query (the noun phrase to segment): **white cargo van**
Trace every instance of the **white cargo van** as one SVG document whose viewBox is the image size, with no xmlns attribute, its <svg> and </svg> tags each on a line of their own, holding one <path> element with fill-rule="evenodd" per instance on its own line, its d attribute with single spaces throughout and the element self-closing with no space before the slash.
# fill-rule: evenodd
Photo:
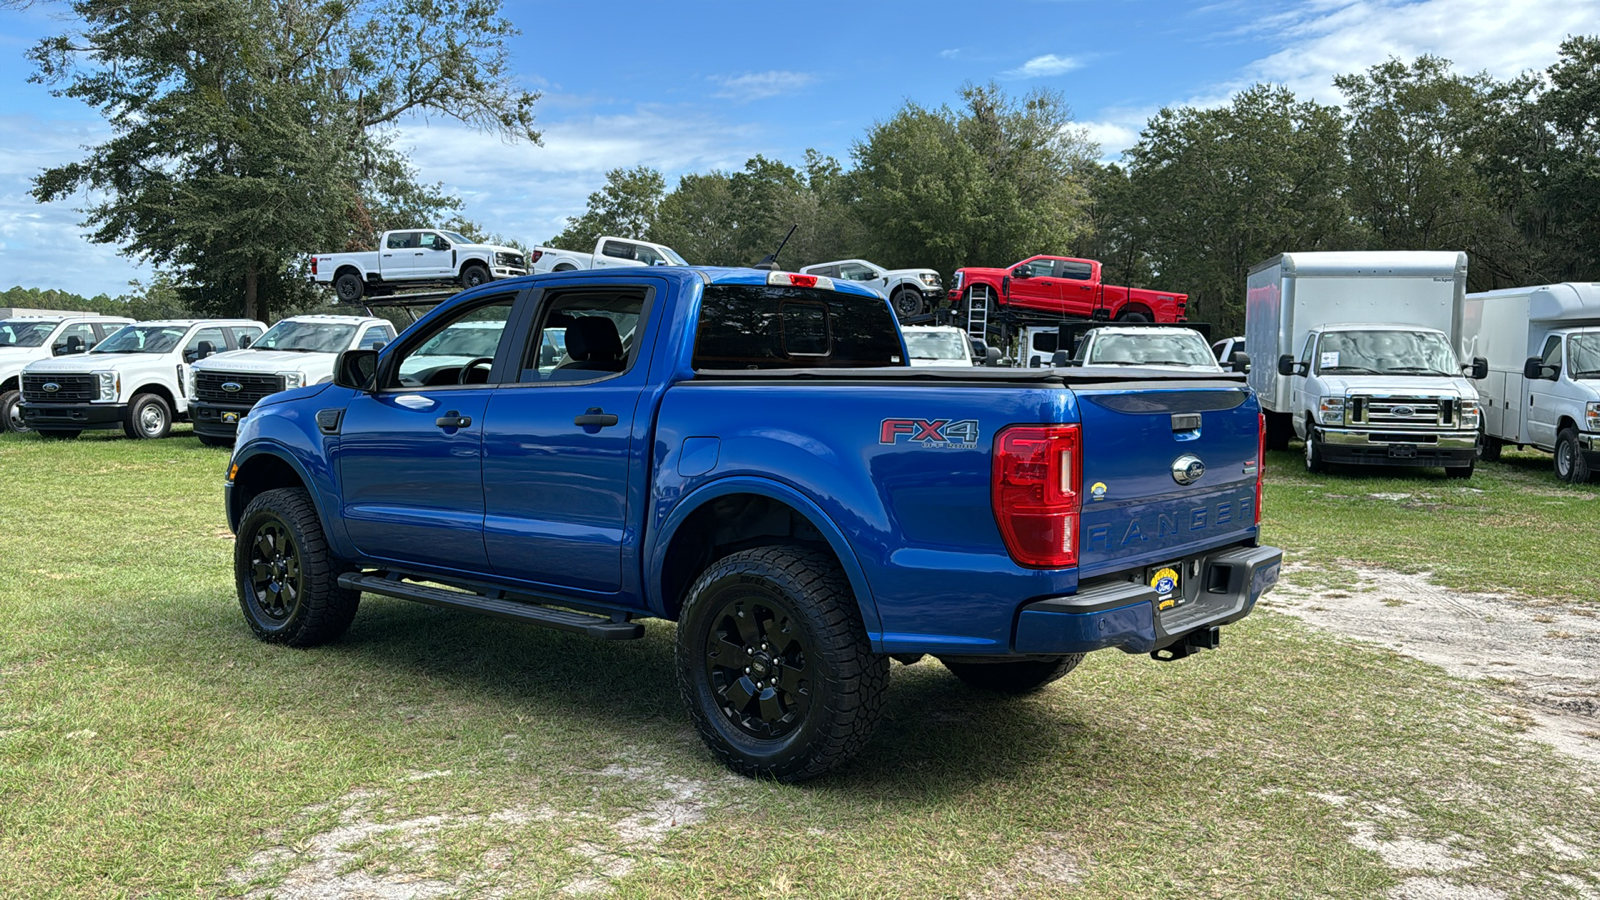
<svg viewBox="0 0 1600 900">
<path fill-rule="evenodd" d="M 1488 360 L 1488 378 L 1478 387 L 1484 398 L 1483 459 L 1497 459 L 1504 444 L 1531 446 L 1553 453 L 1556 477 L 1571 484 L 1585 482 L 1600 466 L 1600 283 L 1567 283 L 1492 291 L 1467 296 L 1465 312 L 1467 347 Z"/>
<path fill-rule="evenodd" d="M 1291 434 L 1304 440 L 1307 470 L 1321 471 L 1328 462 L 1378 465 L 1443 466 L 1451 476 L 1470 477 L 1477 454 L 1479 394 L 1463 374 L 1469 367 L 1476 378 L 1487 372 L 1481 358 L 1463 366 L 1461 347 L 1468 256 L 1457 251 L 1287 252 L 1252 267 L 1247 281 L 1246 348 L 1250 358 L 1261 362 L 1250 369 L 1249 380 L 1268 418 L 1268 448 L 1285 449 Z"/>
</svg>

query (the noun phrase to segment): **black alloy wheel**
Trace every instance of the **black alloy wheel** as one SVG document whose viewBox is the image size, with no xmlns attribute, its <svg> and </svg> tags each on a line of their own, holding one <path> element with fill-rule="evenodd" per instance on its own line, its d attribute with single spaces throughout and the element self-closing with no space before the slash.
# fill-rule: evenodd
<svg viewBox="0 0 1600 900">
<path fill-rule="evenodd" d="M 918 292 L 908 289 L 902 289 L 894 294 L 894 310 L 898 318 L 904 320 L 921 314 L 923 310 L 923 300 Z"/>
<path fill-rule="evenodd" d="M 276 516 L 270 516 L 255 527 L 248 550 L 250 570 L 246 587 L 254 604 L 266 618 L 275 622 L 287 622 L 299 606 L 304 595 L 304 585 L 299 551 L 286 523 Z"/>
<path fill-rule="evenodd" d="M 713 615 L 713 625 L 704 660 L 706 675 L 724 717 L 743 733 L 762 740 L 777 740 L 790 734 L 803 721 L 811 702 L 813 674 L 808 666 L 815 651 L 808 646 L 791 612 L 770 597 L 754 595 L 729 600 Z"/>
<path fill-rule="evenodd" d="M 336 294 L 340 301 L 350 303 L 360 299 L 365 291 L 365 285 L 360 276 L 352 272 L 346 272 L 337 276 L 334 284 Z"/>
<path fill-rule="evenodd" d="M 463 288 L 469 288 L 476 287 L 489 282 L 491 279 L 489 271 L 481 265 L 469 265 L 462 270 L 460 280 Z"/>
</svg>

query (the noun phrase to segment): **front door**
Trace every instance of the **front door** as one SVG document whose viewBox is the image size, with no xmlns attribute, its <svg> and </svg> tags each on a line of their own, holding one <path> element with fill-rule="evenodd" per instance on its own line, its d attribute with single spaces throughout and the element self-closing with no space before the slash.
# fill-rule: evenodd
<svg viewBox="0 0 1600 900">
<path fill-rule="evenodd" d="M 488 403 L 509 364 L 501 351 L 516 295 L 500 295 L 458 310 L 411 336 L 379 367 L 380 388 L 374 393 L 359 393 L 349 402 L 342 422 L 337 457 L 344 503 L 343 516 L 351 541 L 367 557 L 480 573 L 488 567 L 483 540 L 482 437 Z"/>
<path fill-rule="evenodd" d="M 1528 438 L 1535 445 L 1545 449 L 1553 449 L 1555 443 L 1558 406 L 1557 381 L 1541 379 L 1524 379 L 1525 404 Z M 1541 365 L 1554 369 L 1556 379 L 1560 379 L 1563 367 L 1562 336 L 1553 334 L 1548 339 L 1541 355 Z"/>
<path fill-rule="evenodd" d="M 1015 267 L 1009 285 L 1007 304 L 1048 312 L 1059 312 L 1061 303 L 1059 280 L 1054 275 L 1054 260 L 1037 259 Z M 1027 277 L 1019 277 L 1019 272 L 1025 273 Z"/>
<path fill-rule="evenodd" d="M 636 409 L 647 381 L 648 358 L 642 344 L 652 333 L 645 328 L 650 289 L 642 286 L 611 286 L 595 289 L 552 289 L 545 292 L 515 385 L 508 384 L 490 400 L 484 443 L 485 543 L 493 571 L 505 577 L 611 595 L 622 589 L 622 551 L 631 505 L 643 502 L 629 487 L 642 484 L 649 414 Z"/>
<path fill-rule="evenodd" d="M 413 275 L 419 277 L 442 277 L 454 275 L 453 255 L 446 239 L 442 236 L 433 232 L 421 232 L 419 236 L 419 248 L 413 256 Z"/>
</svg>

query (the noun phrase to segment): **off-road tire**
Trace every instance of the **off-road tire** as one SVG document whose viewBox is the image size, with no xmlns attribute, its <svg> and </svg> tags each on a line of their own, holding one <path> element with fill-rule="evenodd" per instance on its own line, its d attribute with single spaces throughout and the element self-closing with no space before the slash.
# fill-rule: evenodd
<svg viewBox="0 0 1600 900">
<path fill-rule="evenodd" d="M 126 436 L 134 439 L 158 439 L 166 437 L 170 434 L 173 421 L 172 409 L 165 399 L 158 395 L 150 393 L 143 393 L 135 395 L 129 404 L 123 424 L 123 429 Z"/>
<path fill-rule="evenodd" d="M 21 433 L 27 433 L 32 430 L 22 419 L 20 406 L 21 400 L 20 390 L 12 389 L 0 393 L 0 432 Z"/>
<path fill-rule="evenodd" d="M 1042 660 L 1021 660 L 1006 662 L 966 662 L 940 659 L 946 668 L 960 680 L 973 687 L 1003 694 L 1020 695 L 1034 692 L 1072 672 L 1085 656 L 1080 653 Z"/>
<path fill-rule="evenodd" d="M 812 778 L 844 764 L 861 750 L 878 724 L 889 673 L 889 657 L 873 653 L 850 585 L 834 558 L 823 552 L 790 546 L 752 547 L 719 559 L 702 572 L 689 590 L 679 620 L 676 661 L 680 691 L 696 728 L 715 756 L 738 774 L 793 782 Z M 794 719 L 771 724 L 768 703 L 773 713 L 792 711 Z M 747 689 L 764 677 L 772 683 L 752 697 Z M 738 696 L 751 696 L 740 707 Z"/>
<path fill-rule="evenodd" d="M 493 280 L 489 270 L 480 264 L 469 264 L 462 268 L 460 274 L 460 284 L 463 289 L 476 287 Z"/>
<path fill-rule="evenodd" d="M 56 440 L 67 440 L 76 439 L 80 434 L 82 430 L 74 429 L 44 429 L 42 428 L 35 431 L 42 438 Z"/>
<path fill-rule="evenodd" d="M 895 315 L 901 322 L 924 313 L 924 301 L 920 292 L 906 288 L 898 291 L 893 295 L 892 304 Z"/>
<path fill-rule="evenodd" d="M 260 640 L 296 647 L 310 647 L 334 641 L 345 633 L 357 612 L 360 593 L 338 587 L 337 579 L 342 570 L 331 554 L 317 513 L 308 492 L 300 488 L 283 488 L 263 492 L 252 500 L 241 516 L 235 548 L 235 580 L 241 608 L 247 623 Z M 262 585 L 264 577 L 278 589 Z"/>
<path fill-rule="evenodd" d="M 1317 439 L 1314 427 L 1308 425 L 1304 443 L 1305 461 L 1306 472 L 1315 474 L 1324 473 L 1329 469 L 1322 451 L 1321 442 Z"/>
<path fill-rule="evenodd" d="M 355 272 L 344 272 L 337 275 L 334 280 L 334 287 L 336 295 L 341 302 L 352 303 L 360 299 L 365 294 L 366 286 L 362 278 Z"/>
<path fill-rule="evenodd" d="M 1569 484 L 1581 484 L 1589 481 L 1591 473 L 1578 440 L 1578 434 L 1574 428 L 1564 428 L 1559 432 L 1554 450 L 1553 464 L 1555 473 L 1558 479 Z"/>
<path fill-rule="evenodd" d="M 234 445 L 235 440 L 230 438 L 198 434 L 195 436 L 203 446 L 211 447 L 226 448 Z"/>
</svg>

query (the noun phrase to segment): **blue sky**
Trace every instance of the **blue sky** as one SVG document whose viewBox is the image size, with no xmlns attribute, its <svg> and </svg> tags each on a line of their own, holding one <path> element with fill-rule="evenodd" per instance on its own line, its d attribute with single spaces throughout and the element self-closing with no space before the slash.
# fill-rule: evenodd
<svg viewBox="0 0 1600 900">
<path fill-rule="evenodd" d="M 1566 34 L 1600 32 L 1600 0 L 1333 0 L 1182 2 L 1167 0 L 1026 0 L 977 4 L 935 0 L 912 3 L 648 3 L 618 0 L 602 5 L 506 0 L 506 12 L 524 32 L 511 45 L 513 64 L 525 85 L 545 92 L 537 108 L 545 145 L 511 144 L 438 118 L 406 121 L 399 136 L 426 180 L 442 182 L 465 200 L 464 214 L 496 232 L 531 243 L 554 235 L 613 167 L 647 164 L 665 171 L 670 187 L 681 173 L 737 167 L 756 152 L 797 163 L 808 146 L 845 159 L 853 141 L 908 100 L 927 105 L 953 104 L 962 83 L 994 80 L 1017 94 L 1039 85 L 1061 91 L 1108 158 L 1133 143 L 1144 121 L 1163 105 L 1213 105 L 1257 80 L 1287 84 L 1302 95 L 1336 103 L 1331 77 L 1395 57 L 1432 53 L 1455 60 L 1459 68 L 1504 77 L 1550 64 Z M 130 279 L 149 276 L 149 268 L 82 239 L 78 200 L 39 206 L 27 194 L 29 180 L 41 168 L 81 157 L 80 147 L 110 134 L 92 110 L 26 82 L 30 69 L 21 54 L 40 37 L 62 31 L 61 7 L 0 12 L 0 286 L 59 287 L 86 294 L 124 292 Z"/>
</svg>

